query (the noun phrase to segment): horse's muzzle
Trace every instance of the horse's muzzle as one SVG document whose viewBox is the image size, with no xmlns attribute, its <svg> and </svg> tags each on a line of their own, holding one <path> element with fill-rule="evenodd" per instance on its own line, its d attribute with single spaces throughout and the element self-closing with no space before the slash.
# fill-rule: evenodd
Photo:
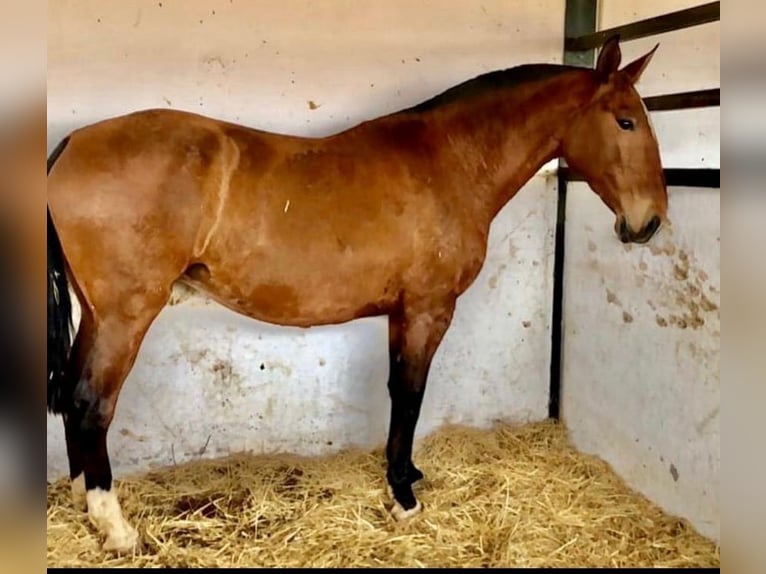
<svg viewBox="0 0 766 574">
<path fill-rule="evenodd" d="M 648 242 L 655 234 L 661 226 L 661 221 L 660 217 L 655 215 L 649 221 L 643 229 L 635 234 L 630 228 L 625 217 L 620 215 L 617 225 L 617 233 L 620 239 L 624 243 L 637 243 L 642 244 Z"/>
</svg>

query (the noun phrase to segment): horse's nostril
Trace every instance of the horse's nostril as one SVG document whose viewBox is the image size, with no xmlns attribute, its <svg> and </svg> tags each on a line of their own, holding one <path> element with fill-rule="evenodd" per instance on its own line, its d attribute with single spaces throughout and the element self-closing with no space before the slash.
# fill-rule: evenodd
<svg viewBox="0 0 766 574">
<path fill-rule="evenodd" d="M 619 236 L 620 240 L 624 243 L 628 243 L 630 240 L 630 233 L 627 226 L 627 222 L 625 218 L 621 216 L 619 223 Z"/>
<path fill-rule="evenodd" d="M 658 216 L 654 216 L 650 221 L 645 230 L 644 235 L 651 237 L 657 230 L 660 226 L 661 222 L 660 218 Z"/>
</svg>

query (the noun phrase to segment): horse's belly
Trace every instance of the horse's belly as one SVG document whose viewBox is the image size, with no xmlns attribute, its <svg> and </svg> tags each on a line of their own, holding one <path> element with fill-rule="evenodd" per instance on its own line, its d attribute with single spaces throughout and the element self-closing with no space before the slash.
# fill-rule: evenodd
<svg viewBox="0 0 766 574">
<path fill-rule="evenodd" d="M 189 277 L 189 282 L 218 302 L 237 312 L 255 319 L 279 325 L 304 327 L 342 323 L 358 318 L 388 314 L 398 299 L 398 292 L 386 278 L 369 274 L 359 273 L 352 277 L 346 272 L 331 271 L 322 274 L 297 272 L 276 275 L 267 278 L 256 272 L 249 277 L 234 278 L 223 273 L 216 273 L 216 268 L 203 272 L 204 277 Z"/>
</svg>

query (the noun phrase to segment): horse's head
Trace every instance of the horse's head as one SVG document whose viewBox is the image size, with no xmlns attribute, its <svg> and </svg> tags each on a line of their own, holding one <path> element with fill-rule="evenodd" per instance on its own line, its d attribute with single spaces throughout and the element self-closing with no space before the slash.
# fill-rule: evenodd
<svg viewBox="0 0 766 574">
<path fill-rule="evenodd" d="M 563 155 L 569 165 L 583 175 L 591 187 L 616 216 L 615 231 L 622 242 L 646 243 L 665 221 L 667 216 L 667 194 L 658 145 L 649 115 L 641 98 L 634 87 L 658 47 L 619 70 L 621 55 L 618 37 L 614 36 L 605 43 L 598 57 L 595 74 L 598 84 L 594 98 L 567 130 L 563 144 Z"/>
</svg>

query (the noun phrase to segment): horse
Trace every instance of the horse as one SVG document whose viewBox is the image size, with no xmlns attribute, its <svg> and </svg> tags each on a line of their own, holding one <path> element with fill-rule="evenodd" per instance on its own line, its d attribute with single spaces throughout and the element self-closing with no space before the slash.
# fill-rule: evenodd
<svg viewBox="0 0 766 574">
<path fill-rule="evenodd" d="M 49 319 L 59 343 L 49 348 L 48 412 L 62 415 L 75 503 L 84 505 L 107 550 L 122 552 L 136 548 L 138 533 L 125 518 L 114 490 L 106 437 L 123 382 L 131 369 L 148 328 L 169 300 L 174 282 L 183 282 L 237 313 L 275 325 L 305 327 L 338 324 L 369 316 L 388 316 L 390 421 L 385 452 L 392 517 L 404 521 L 422 510 L 411 486 L 424 477 L 412 460 L 413 442 L 431 362 L 452 320 L 457 298 L 473 283 L 484 263 L 490 226 L 497 213 L 545 163 L 561 157 L 585 179 L 615 216 L 614 231 L 621 242 L 646 243 L 667 220 L 667 193 L 658 144 L 647 111 L 635 86 L 658 47 L 620 69 L 622 56 L 618 36 L 604 42 L 593 69 L 551 64 L 526 64 L 477 76 L 413 107 L 379 117 L 325 137 L 309 138 L 273 133 L 178 110 L 148 109 L 110 118 L 69 133 L 52 155 L 48 173 L 49 243 Z M 68 285 L 83 307 L 79 327 L 70 348 Z"/>
</svg>

